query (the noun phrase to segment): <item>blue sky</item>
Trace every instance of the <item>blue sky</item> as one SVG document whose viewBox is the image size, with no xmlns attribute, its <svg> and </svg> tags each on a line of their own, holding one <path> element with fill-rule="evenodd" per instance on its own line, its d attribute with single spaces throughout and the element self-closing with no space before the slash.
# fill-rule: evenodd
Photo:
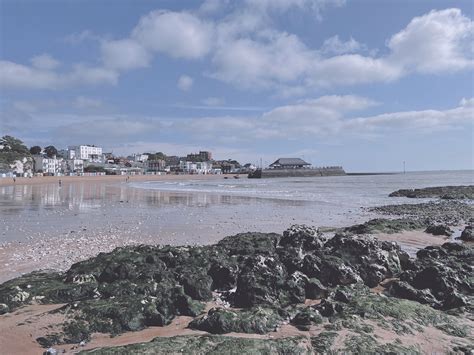
<svg viewBox="0 0 474 355">
<path fill-rule="evenodd" d="M 235 158 L 243 162 L 271 161 L 282 156 L 302 157 L 316 165 L 342 165 L 349 171 L 399 171 L 406 160 L 408 170 L 473 169 L 474 71 L 474 40 L 473 6 L 470 1 L 293 0 L 192 1 L 98 0 L 35 0 L 0 0 L 0 134 L 12 134 L 33 145 L 65 147 L 70 144 L 97 144 L 117 154 L 160 151 L 170 154 L 184 154 L 202 149 L 211 150 L 217 158 Z"/>
</svg>

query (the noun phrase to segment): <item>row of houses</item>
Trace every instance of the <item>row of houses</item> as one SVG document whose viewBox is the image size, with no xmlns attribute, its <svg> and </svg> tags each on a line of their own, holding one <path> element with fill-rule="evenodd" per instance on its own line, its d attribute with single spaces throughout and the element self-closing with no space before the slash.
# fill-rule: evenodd
<svg viewBox="0 0 474 355">
<path fill-rule="evenodd" d="M 216 174 L 245 172 L 254 168 L 249 164 L 243 167 L 235 160 L 225 160 L 217 161 L 212 159 L 212 153 L 208 151 L 201 151 L 197 153 L 191 153 L 184 157 L 174 156 L 166 156 L 161 153 L 144 153 L 136 154 L 126 157 L 116 157 L 111 153 L 104 153 L 102 148 L 92 145 L 81 145 L 79 146 L 71 146 L 66 150 L 58 151 L 57 155 L 49 156 L 42 154 L 35 155 L 16 161 L 12 169 L 11 173 L 17 176 L 30 176 L 37 174 L 58 176 L 67 175 L 82 175 L 86 173 L 102 173 L 114 175 L 168 174 Z"/>
</svg>

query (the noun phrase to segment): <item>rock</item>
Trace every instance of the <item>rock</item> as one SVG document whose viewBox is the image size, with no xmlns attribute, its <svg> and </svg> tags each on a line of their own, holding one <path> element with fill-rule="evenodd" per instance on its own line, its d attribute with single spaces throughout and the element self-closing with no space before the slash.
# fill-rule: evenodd
<svg viewBox="0 0 474 355">
<path fill-rule="evenodd" d="M 349 233 L 361 235 L 362 234 L 366 234 L 389 233 L 387 234 L 398 233 L 403 231 L 407 231 L 421 229 L 426 227 L 426 222 L 422 221 L 404 218 L 402 219 L 391 219 L 379 218 L 370 220 L 364 223 L 345 228 L 344 231 Z"/>
<path fill-rule="evenodd" d="M 449 226 L 443 225 L 431 225 L 426 228 L 425 232 L 430 234 L 437 235 L 451 236 L 454 232 Z"/>
<path fill-rule="evenodd" d="M 7 304 L 1 303 L 0 304 L 0 315 L 1 315 L 5 314 L 9 312 L 9 306 Z"/>
<path fill-rule="evenodd" d="M 468 222 L 472 217 L 474 213 L 474 206 L 470 204 L 457 201 L 442 201 L 440 202 L 432 202 L 416 204 L 408 204 L 392 205 L 370 208 L 369 211 L 392 216 L 402 216 L 405 220 L 410 219 L 421 225 L 418 229 L 423 229 L 432 224 L 458 225 L 464 222 Z"/>
<path fill-rule="evenodd" d="M 464 241 L 474 242 L 474 227 L 471 225 L 468 226 L 467 225 L 461 234 L 462 235 L 458 238 Z"/>
<path fill-rule="evenodd" d="M 416 300 L 420 302 L 432 304 L 433 307 L 443 309 L 449 309 L 461 307 L 470 303 L 474 298 L 474 279 L 471 277 L 474 272 L 474 249 L 465 245 L 454 243 L 446 243 L 441 246 L 430 246 L 417 252 L 417 259 L 414 261 L 412 269 L 404 271 L 400 276 L 400 280 L 405 282 L 406 284 L 394 283 L 392 293 L 398 297 Z M 407 283 L 412 288 L 408 288 Z M 434 301 L 430 299 L 434 296 Z"/>
<path fill-rule="evenodd" d="M 473 184 L 468 186 L 453 186 L 431 187 L 419 189 L 403 189 L 393 192 L 388 195 L 391 197 L 397 197 L 420 198 L 430 198 L 453 199 L 474 199 L 474 188 Z"/>
<path fill-rule="evenodd" d="M 48 348 L 44 353 L 44 354 L 49 355 L 57 355 L 58 353 L 58 351 L 56 349 L 52 348 Z"/>
<path fill-rule="evenodd" d="M 207 315 L 195 319 L 189 324 L 189 328 L 205 331 L 214 334 L 223 334 L 232 332 L 245 333 L 252 333 L 263 334 L 274 331 L 283 320 L 274 310 L 257 307 L 246 311 L 236 311 L 219 308 L 212 308 Z"/>
<path fill-rule="evenodd" d="M 426 289 L 420 290 L 416 289 L 406 282 L 402 281 L 394 281 L 390 286 L 389 290 L 389 294 L 396 297 L 416 301 L 423 304 L 427 304 L 433 307 L 439 307 L 439 303 L 437 299 L 431 294 L 430 290 Z"/>
<path fill-rule="evenodd" d="M 247 259 L 239 276 L 237 282 L 237 288 L 234 299 L 236 307 L 245 307 L 249 308 L 258 305 L 273 305 L 279 303 L 279 298 L 281 294 L 282 288 L 287 278 L 287 273 L 283 265 L 275 257 L 259 255 L 255 257 L 251 257 Z"/>
<path fill-rule="evenodd" d="M 403 266 L 407 264 L 409 257 L 399 246 L 394 243 L 379 241 L 373 238 L 361 238 L 343 234 L 337 234 L 324 245 L 332 256 L 336 256 L 343 260 L 346 265 L 349 265 L 356 271 L 351 274 L 358 274 L 358 277 L 362 279 L 367 286 L 374 287 L 386 278 L 397 276 L 401 273 Z M 354 283 L 352 282 L 345 282 L 337 281 L 335 285 Z M 333 275 L 337 275 L 336 271 Z"/>
<path fill-rule="evenodd" d="M 318 311 L 311 307 L 305 307 L 297 313 L 293 319 L 292 318 L 291 323 L 300 330 L 306 331 L 310 330 L 311 325 L 315 324 L 319 324 L 323 323 L 323 319 Z"/>
<path fill-rule="evenodd" d="M 306 283 L 305 290 L 306 298 L 309 299 L 317 299 L 324 298 L 326 297 L 328 292 L 327 288 L 323 286 L 319 280 L 315 278 L 310 278 Z"/>
</svg>

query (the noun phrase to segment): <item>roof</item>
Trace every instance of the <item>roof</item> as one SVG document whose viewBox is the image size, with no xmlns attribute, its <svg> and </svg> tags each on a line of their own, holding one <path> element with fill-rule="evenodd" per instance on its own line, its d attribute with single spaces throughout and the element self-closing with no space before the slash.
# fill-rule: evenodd
<svg viewBox="0 0 474 355">
<path fill-rule="evenodd" d="M 269 166 L 282 165 L 312 165 L 299 158 L 280 158 L 277 160 Z"/>
</svg>

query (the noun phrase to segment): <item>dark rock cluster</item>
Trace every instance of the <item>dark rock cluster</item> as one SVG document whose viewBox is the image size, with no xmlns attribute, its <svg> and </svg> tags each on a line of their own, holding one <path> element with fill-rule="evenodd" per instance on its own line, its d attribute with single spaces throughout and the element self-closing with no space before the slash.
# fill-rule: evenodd
<svg viewBox="0 0 474 355">
<path fill-rule="evenodd" d="M 438 309 L 456 309 L 469 306 L 474 288 L 472 277 L 474 261 L 472 248 L 466 245 L 448 243 L 440 247 L 429 247 L 419 251 L 417 259 L 412 259 L 395 243 L 381 241 L 348 233 L 339 233 L 328 240 L 315 229 L 302 226 L 294 226 L 282 234 L 245 233 L 225 238 L 215 245 L 194 247 L 146 246 L 125 247 L 73 265 L 66 273 L 32 273 L 0 285 L 0 311 L 6 313 L 28 303 L 67 303 L 61 311 L 68 315 L 68 321 L 63 324 L 63 332 L 51 334 L 37 340 L 45 347 L 58 343 L 77 343 L 88 339 L 93 332 L 116 334 L 127 331 L 136 331 L 146 327 L 168 325 L 178 314 L 195 317 L 188 327 L 216 334 L 233 332 L 262 334 L 276 330 L 283 322 L 289 322 L 304 331 L 331 318 L 330 331 L 352 327 L 370 337 L 371 325 L 354 323 L 354 316 L 381 320 L 385 316 L 393 318 L 395 313 L 403 311 L 407 305 L 402 299 L 415 300 L 424 313 Z M 399 278 L 391 283 L 390 294 L 398 298 L 382 297 L 370 292 L 368 288 L 377 287 L 383 280 Z M 235 308 L 215 307 L 203 315 L 205 303 L 217 298 Z M 308 307 L 303 305 L 306 299 L 322 299 L 319 303 Z M 419 309 L 409 303 L 411 317 L 419 317 Z M 354 338 L 348 349 L 359 349 L 358 339 Z M 438 314 L 431 317 L 427 324 L 435 324 Z"/>
<path fill-rule="evenodd" d="M 416 260 L 411 263 L 411 266 L 401 273 L 398 280 L 393 283 L 390 288 L 390 294 L 397 297 L 413 300 L 426 304 L 439 309 L 450 309 L 473 305 L 474 295 L 474 248 L 465 245 L 454 243 L 446 243 L 441 246 L 430 246 L 418 251 Z"/>
<path fill-rule="evenodd" d="M 393 192 L 388 196 L 393 197 L 424 198 L 439 198 L 448 200 L 455 199 L 474 199 L 474 188 L 473 184 L 468 186 L 453 186 L 431 187 L 424 188 L 418 189 L 403 189 Z"/>
</svg>

